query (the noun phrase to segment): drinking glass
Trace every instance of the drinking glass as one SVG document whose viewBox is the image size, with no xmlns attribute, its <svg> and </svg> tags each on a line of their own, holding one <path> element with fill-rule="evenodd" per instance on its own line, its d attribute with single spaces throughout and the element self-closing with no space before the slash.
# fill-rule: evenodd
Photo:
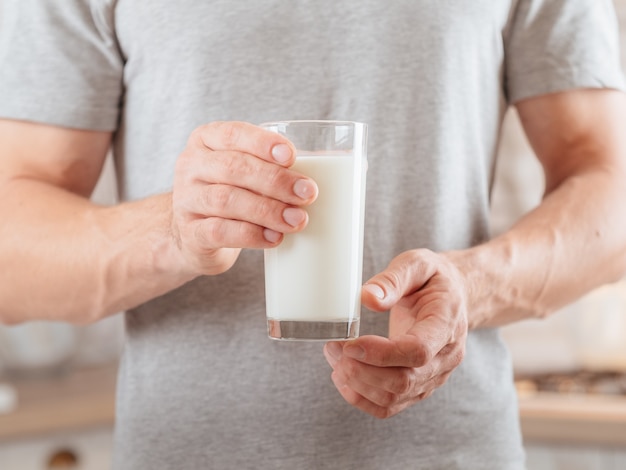
<svg viewBox="0 0 626 470">
<path fill-rule="evenodd" d="M 265 250 L 265 284 L 268 333 L 270 338 L 282 340 L 342 340 L 357 337 L 359 332 L 362 273 L 364 212 L 367 160 L 366 156 L 367 128 L 365 123 L 336 121 L 282 121 L 262 124 L 262 127 L 287 137 L 296 147 L 296 158 L 292 169 L 312 178 L 318 185 L 319 192 L 316 201 L 306 208 L 309 216 L 308 226 L 300 232 L 286 235 L 278 247 Z"/>
</svg>

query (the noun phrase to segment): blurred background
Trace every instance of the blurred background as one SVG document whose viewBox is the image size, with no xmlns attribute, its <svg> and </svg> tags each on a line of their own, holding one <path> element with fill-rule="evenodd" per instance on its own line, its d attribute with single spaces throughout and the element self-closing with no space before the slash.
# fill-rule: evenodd
<svg viewBox="0 0 626 470">
<path fill-rule="evenodd" d="M 511 349 L 519 393 L 523 433 L 529 458 L 528 470 L 614 470 L 626 468 L 626 285 L 625 281 L 600 288 L 546 320 L 523 322 L 503 329 L 502 334 Z M 0 470 L 80 469 L 91 470 L 110 468 L 111 443 L 114 414 L 114 393 L 116 365 L 123 346 L 123 324 L 121 314 L 90 326 L 77 327 L 59 323 L 37 322 L 11 327 L 0 326 Z M 493 196 L 492 223 L 494 234 L 500 233 L 541 200 L 544 178 L 520 127 L 515 111 L 510 111 L 506 118 Z M 116 195 L 112 164 L 110 159 L 92 198 L 103 204 L 115 203 Z M 622 29 L 622 63 L 626 70 L 626 0 L 615 0 Z"/>
</svg>

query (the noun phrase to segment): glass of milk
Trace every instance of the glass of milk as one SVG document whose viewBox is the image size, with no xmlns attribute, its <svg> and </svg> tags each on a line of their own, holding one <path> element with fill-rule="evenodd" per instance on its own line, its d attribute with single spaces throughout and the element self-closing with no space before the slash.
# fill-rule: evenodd
<svg viewBox="0 0 626 470">
<path fill-rule="evenodd" d="M 310 218 L 307 227 L 299 233 L 285 235 L 279 247 L 265 250 L 265 285 L 268 332 L 270 338 L 281 340 L 325 341 L 355 338 L 359 332 L 366 168 L 367 125 L 362 123 L 337 121 L 286 121 L 262 124 L 263 128 L 285 135 L 296 147 L 296 160 L 292 169 L 312 178 L 318 184 L 319 194 L 315 202 L 306 208 Z"/>
</svg>

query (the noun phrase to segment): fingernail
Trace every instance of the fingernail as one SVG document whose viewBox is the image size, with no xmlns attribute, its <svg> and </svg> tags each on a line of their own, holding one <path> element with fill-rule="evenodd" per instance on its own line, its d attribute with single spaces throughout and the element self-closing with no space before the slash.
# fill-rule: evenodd
<svg viewBox="0 0 626 470">
<path fill-rule="evenodd" d="M 308 199 L 312 197 L 316 194 L 317 189 L 315 184 L 309 180 L 301 179 L 296 181 L 293 187 L 294 193 L 299 197 L 303 199 Z"/>
<path fill-rule="evenodd" d="M 275 243 L 279 241 L 281 237 L 281 233 L 268 229 L 264 229 L 263 234 L 264 237 L 267 241 L 271 243 Z"/>
<path fill-rule="evenodd" d="M 291 158 L 292 152 L 289 146 L 285 144 L 278 144 L 272 148 L 271 154 L 274 159 L 278 162 L 283 164 L 288 162 Z"/>
<path fill-rule="evenodd" d="M 367 291 L 379 299 L 384 299 L 385 295 L 384 291 L 381 287 L 376 284 L 364 284 L 363 289 Z"/>
<path fill-rule="evenodd" d="M 360 360 L 365 358 L 365 351 L 361 346 L 355 345 L 349 345 L 344 348 L 343 353 L 347 356 L 355 359 Z"/>
<path fill-rule="evenodd" d="M 288 208 L 283 211 L 283 218 L 285 222 L 294 227 L 299 225 L 304 222 L 306 218 L 306 214 L 304 210 L 295 208 Z"/>
<path fill-rule="evenodd" d="M 326 351 L 329 356 L 336 362 L 341 358 L 342 352 L 342 347 L 336 342 L 331 341 L 326 344 Z"/>
</svg>

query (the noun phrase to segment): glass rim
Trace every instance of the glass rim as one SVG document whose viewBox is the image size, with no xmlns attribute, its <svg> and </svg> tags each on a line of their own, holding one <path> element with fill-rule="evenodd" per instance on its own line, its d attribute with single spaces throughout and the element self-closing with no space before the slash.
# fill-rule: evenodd
<svg viewBox="0 0 626 470">
<path fill-rule="evenodd" d="M 260 127 L 268 127 L 282 125 L 292 125 L 290 124 L 299 125 L 306 124 L 310 125 L 312 124 L 324 126 L 339 126 L 343 125 L 346 126 L 363 127 L 367 127 L 366 123 L 357 121 L 339 120 L 279 120 L 275 121 L 270 121 L 264 122 L 259 124 Z"/>
</svg>

